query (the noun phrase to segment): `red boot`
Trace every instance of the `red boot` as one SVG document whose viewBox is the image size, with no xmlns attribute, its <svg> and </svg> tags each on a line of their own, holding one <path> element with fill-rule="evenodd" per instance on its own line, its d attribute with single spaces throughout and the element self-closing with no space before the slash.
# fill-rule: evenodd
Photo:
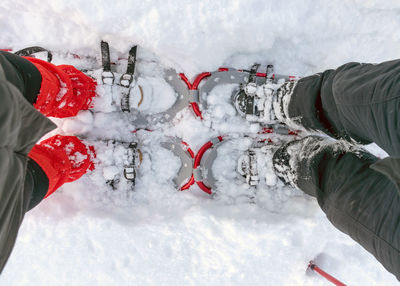
<svg viewBox="0 0 400 286">
<path fill-rule="evenodd" d="M 49 188 L 45 198 L 51 194 L 65 183 L 77 180 L 89 170 L 93 170 L 94 168 L 93 159 L 95 154 L 92 146 L 87 146 L 74 136 L 66 136 L 56 135 L 34 146 L 28 156 L 32 159 L 40 166 L 47 176 L 49 181 Z"/>
<path fill-rule="evenodd" d="M 34 64 L 39 71 L 42 77 L 42 82 L 40 92 L 34 105 L 40 112 L 46 116 L 61 118 L 75 116 L 81 110 L 86 110 L 88 109 L 93 98 L 96 94 L 96 81 L 86 75 L 72 66 L 68 65 L 63 65 L 57 66 L 45 61 L 39 59 L 28 57 L 24 57 Z"/>
</svg>

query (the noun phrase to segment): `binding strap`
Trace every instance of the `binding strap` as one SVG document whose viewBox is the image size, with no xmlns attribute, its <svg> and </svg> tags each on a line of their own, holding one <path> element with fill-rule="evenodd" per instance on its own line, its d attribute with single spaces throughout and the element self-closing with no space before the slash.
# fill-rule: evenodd
<svg viewBox="0 0 400 286">
<path fill-rule="evenodd" d="M 42 52 L 47 52 L 47 62 L 51 62 L 53 57 L 51 52 L 48 50 L 44 48 L 37 46 L 32 46 L 34 47 L 30 47 L 22 49 L 14 53 L 19 56 L 21 56 L 30 57 L 37 53 Z"/>
</svg>

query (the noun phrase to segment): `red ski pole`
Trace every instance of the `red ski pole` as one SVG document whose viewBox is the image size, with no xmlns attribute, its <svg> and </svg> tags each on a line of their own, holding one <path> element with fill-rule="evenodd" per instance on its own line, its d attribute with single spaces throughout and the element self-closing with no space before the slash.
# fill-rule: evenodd
<svg viewBox="0 0 400 286">
<path fill-rule="evenodd" d="M 338 286 L 345 286 L 347 285 L 343 283 L 327 273 L 321 269 L 312 261 L 310 261 L 308 267 L 309 268 L 314 271 L 316 272 L 332 283 Z"/>
</svg>

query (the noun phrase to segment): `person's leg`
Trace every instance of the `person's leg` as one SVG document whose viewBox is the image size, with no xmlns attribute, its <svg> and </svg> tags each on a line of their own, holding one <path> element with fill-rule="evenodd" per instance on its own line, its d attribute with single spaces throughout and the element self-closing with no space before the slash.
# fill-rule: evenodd
<svg viewBox="0 0 400 286">
<path fill-rule="evenodd" d="M 46 195 L 48 191 L 49 187 L 49 180 L 45 173 L 39 165 L 32 159 L 28 159 L 26 175 L 24 184 L 24 188 L 25 198 L 30 199 L 25 203 L 29 206 L 26 209 L 29 211 L 40 203 Z"/>
<path fill-rule="evenodd" d="M 19 89 L 22 94 L 31 104 L 35 103 L 40 90 L 42 78 L 40 73 L 38 69 L 32 63 L 25 59 L 14 54 L 6 52 L 0 51 L 0 64 L 5 72 L 6 79 L 16 87 Z"/>
<path fill-rule="evenodd" d="M 94 95 L 95 82 L 71 66 L 56 66 L 46 62 L 32 58 L 28 60 L 10 53 L 0 51 L 0 66 L 4 71 L 6 79 L 18 88 L 27 101 L 34 106 L 45 115 L 60 116 L 77 113 L 82 107 L 86 107 Z M 57 135 L 41 142 L 32 149 L 27 160 L 27 166 L 24 187 L 24 203 L 29 211 L 44 198 L 51 194 L 64 183 L 73 181 L 79 178 L 92 166 L 93 152 L 75 136 L 61 136 Z M 69 89 L 63 94 L 69 96 L 59 97 L 63 101 L 57 102 L 62 87 Z M 77 151 L 82 156 L 78 163 L 74 155 Z M 66 108 L 61 108 L 61 104 L 65 104 Z M 82 97 L 78 100 L 74 101 L 78 96 Z"/>
<path fill-rule="evenodd" d="M 96 81 L 70 65 L 61 65 L 57 66 L 51 63 L 39 59 L 26 57 L 40 72 L 42 80 L 39 94 L 35 103 L 34 107 L 46 116 L 60 118 L 76 116 L 80 110 L 87 110 L 96 94 Z"/>
<path fill-rule="evenodd" d="M 24 209 L 30 210 L 39 204 L 45 198 L 49 196 L 65 183 L 71 182 L 77 180 L 89 170 L 93 170 L 93 165 L 94 151 L 92 147 L 86 145 L 74 136 L 64 136 L 56 135 L 35 145 L 29 154 L 24 182 Z"/>
<path fill-rule="evenodd" d="M 280 178 L 316 198 L 321 208 L 326 214 L 328 218 L 337 228 L 351 237 L 377 258 L 387 270 L 400 279 L 400 197 L 395 185 L 386 177 L 369 167 L 379 159 L 370 154 L 358 149 L 346 142 L 312 136 L 297 141 L 293 141 L 283 146 L 275 152 L 273 162 L 276 173 Z"/>
<path fill-rule="evenodd" d="M 278 94 L 283 102 L 276 110 L 279 119 L 289 125 L 303 127 L 307 129 L 321 131 L 335 138 L 352 139 L 363 144 L 374 142 L 382 148 L 392 156 L 400 156 L 400 134 L 399 130 L 400 122 L 400 68 L 400 60 L 375 64 L 348 63 L 335 70 L 331 70 L 301 79 L 295 83 L 286 84 Z"/>
<path fill-rule="evenodd" d="M 75 116 L 79 111 L 88 109 L 96 92 L 96 83 L 94 80 L 72 66 L 68 65 L 63 65 L 57 66 L 53 64 L 39 59 L 26 57 L 20 57 L 11 53 L 0 51 L 0 64 L 4 69 L 7 80 L 15 85 L 29 102 L 38 110 L 46 116 L 61 118 Z"/>
<path fill-rule="evenodd" d="M 75 136 L 66 136 L 56 135 L 40 142 L 33 147 L 29 154 L 29 158 L 36 163 L 28 167 L 28 174 L 31 173 L 34 178 L 34 186 L 39 188 L 33 190 L 31 198 L 31 205 L 36 204 L 42 199 L 48 197 L 65 183 L 72 182 L 78 179 L 82 176 L 89 170 L 93 170 L 94 166 L 93 161 L 95 155 L 93 147 L 84 144 L 80 139 Z M 48 178 L 47 187 L 43 196 L 43 189 L 46 182 L 41 178 L 43 174 Z M 42 172 L 38 171 L 39 168 Z"/>
</svg>

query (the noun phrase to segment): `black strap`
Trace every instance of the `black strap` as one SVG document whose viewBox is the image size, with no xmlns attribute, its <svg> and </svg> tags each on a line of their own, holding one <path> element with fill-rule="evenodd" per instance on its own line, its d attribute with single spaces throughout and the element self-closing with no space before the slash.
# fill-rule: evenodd
<svg viewBox="0 0 400 286">
<path fill-rule="evenodd" d="M 44 172 L 42 168 L 32 159 L 27 159 L 27 167 L 25 180 L 24 185 L 24 191 L 28 198 L 30 197 L 29 205 L 28 206 L 28 210 L 30 210 L 40 203 L 48 192 L 49 184 L 49 180 L 47 176 Z"/>
<path fill-rule="evenodd" d="M 252 96 L 247 96 L 246 94 L 246 114 L 250 115 L 254 115 L 255 114 L 254 107 L 254 97 Z M 243 91 L 242 91 L 243 93 L 245 92 Z"/>
<path fill-rule="evenodd" d="M 43 52 L 47 52 L 47 61 L 50 62 L 52 61 L 52 53 L 48 50 L 44 48 L 37 46 L 35 46 L 31 47 L 25 48 L 14 53 L 19 56 L 31 56 L 36 53 Z"/>
<path fill-rule="evenodd" d="M 137 46 L 135 46 L 130 49 L 128 58 L 128 62 L 126 74 L 130 74 L 133 75 L 135 71 L 136 58 L 137 52 Z"/>
<path fill-rule="evenodd" d="M 114 74 L 111 70 L 110 52 L 108 43 L 104 41 L 101 41 L 101 46 L 102 66 L 103 70 L 102 75 L 102 79 L 103 83 L 109 84 L 113 84 L 115 79 Z"/>
<path fill-rule="evenodd" d="M 127 180 L 132 182 L 133 185 L 135 185 L 136 175 L 136 163 L 137 145 L 139 145 L 135 142 L 131 142 L 128 147 L 128 158 L 126 158 L 128 162 L 129 163 L 124 166 L 124 176 Z M 127 169 L 132 169 L 132 173 L 128 173 Z"/>
<path fill-rule="evenodd" d="M 267 81 L 271 81 L 273 79 L 274 71 L 274 66 L 272 64 L 268 64 L 270 65 L 267 65 L 266 72 L 266 77 Z"/>
<path fill-rule="evenodd" d="M 253 115 L 255 114 L 254 107 L 254 97 L 252 96 L 247 96 L 247 94 L 245 95 L 246 99 L 246 114 Z M 257 78 L 257 71 L 260 65 L 260 64 L 255 63 L 251 68 L 249 74 L 249 78 L 248 83 L 255 83 Z M 243 89 L 241 92 L 245 93 L 245 91 Z"/>
<path fill-rule="evenodd" d="M 111 66 L 110 55 L 109 44 L 106 42 L 105 41 L 101 41 L 101 47 L 102 63 L 103 71 L 107 72 L 111 72 Z"/>
<path fill-rule="evenodd" d="M 133 80 L 135 70 L 136 58 L 137 50 L 137 46 L 135 46 L 130 49 L 128 57 L 128 61 L 126 73 L 121 76 L 120 81 L 120 85 L 124 87 L 129 88 Z"/>
<path fill-rule="evenodd" d="M 121 101 L 120 105 L 123 112 L 130 112 L 130 99 L 129 95 L 130 93 L 130 89 L 129 89 L 133 81 L 135 69 L 137 50 L 137 46 L 133 46 L 129 51 L 127 68 L 126 73 L 121 76 L 120 79 L 120 85 L 124 87 L 126 89 L 121 91 Z"/>
<path fill-rule="evenodd" d="M 249 79 L 248 83 L 256 82 L 256 77 L 257 71 L 260 65 L 261 64 L 254 64 L 251 68 L 250 72 Z"/>
</svg>

